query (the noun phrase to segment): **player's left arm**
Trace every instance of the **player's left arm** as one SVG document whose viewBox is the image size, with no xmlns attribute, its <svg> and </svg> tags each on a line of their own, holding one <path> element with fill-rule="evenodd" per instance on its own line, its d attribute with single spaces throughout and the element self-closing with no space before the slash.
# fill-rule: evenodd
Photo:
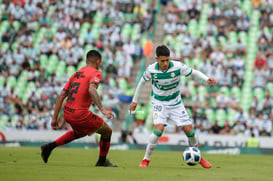
<svg viewBox="0 0 273 181">
<path fill-rule="evenodd" d="M 204 81 L 208 83 L 210 85 L 216 85 L 217 82 L 216 81 L 214 78 L 206 76 L 205 74 L 197 70 L 193 69 L 192 70 L 191 76 L 192 75 L 198 78 L 199 78 Z"/>
<path fill-rule="evenodd" d="M 94 102 L 103 114 L 106 115 L 107 118 L 109 119 L 113 119 L 114 117 L 113 113 L 112 112 L 105 109 L 102 104 L 101 101 L 100 97 L 97 91 L 98 85 L 97 83 L 93 82 L 92 81 L 89 85 L 89 90 L 88 90 L 91 97 Z"/>
<path fill-rule="evenodd" d="M 101 102 L 100 97 L 97 91 L 98 85 L 95 83 L 90 83 L 89 86 L 89 93 L 91 97 L 94 102 L 98 107 L 100 110 L 104 109 L 104 108 Z"/>
</svg>

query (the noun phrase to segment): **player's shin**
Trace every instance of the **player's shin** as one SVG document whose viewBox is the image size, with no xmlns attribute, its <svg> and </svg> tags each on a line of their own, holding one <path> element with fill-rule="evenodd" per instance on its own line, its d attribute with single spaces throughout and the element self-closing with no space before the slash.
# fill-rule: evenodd
<svg viewBox="0 0 273 181">
<path fill-rule="evenodd" d="M 105 138 L 101 137 L 99 144 L 100 150 L 99 156 L 99 160 L 97 161 L 101 162 L 105 162 L 106 158 L 107 155 L 110 147 L 110 139 L 112 138 Z"/>
<path fill-rule="evenodd" d="M 198 140 L 195 134 L 194 130 L 193 128 L 190 132 L 186 133 L 185 133 L 188 138 L 189 145 L 193 147 L 197 147 L 198 145 Z"/>
<path fill-rule="evenodd" d="M 58 146 L 66 144 L 72 141 L 76 138 L 75 135 L 75 134 L 74 130 L 69 130 L 71 131 L 68 131 L 63 135 L 57 139 L 55 141 Z"/>
<path fill-rule="evenodd" d="M 147 145 L 145 154 L 144 159 L 150 160 L 151 155 L 157 144 L 157 142 L 159 138 L 162 134 L 163 132 L 159 130 L 157 130 L 155 129 L 151 135 L 150 134 L 148 145 Z"/>
</svg>

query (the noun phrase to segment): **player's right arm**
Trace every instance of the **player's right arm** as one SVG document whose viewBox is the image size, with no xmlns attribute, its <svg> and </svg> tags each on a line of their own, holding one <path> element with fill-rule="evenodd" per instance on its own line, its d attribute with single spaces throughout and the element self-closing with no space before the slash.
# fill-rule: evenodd
<svg viewBox="0 0 273 181">
<path fill-rule="evenodd" d="M 63 89 L 59 96 L 58 97 L 56 101 L 55 107 L 54 109 L 54 113 L 51 123 L 52 128 L 55 130 L 58 128 L 58 118 L 57 120 L 60 111 L 63 104 L 64 99 L 68 96 L 68 91 L 64 89 Z"/>
<path fill-rule="evenodd" d="M 143 74 L 143 75 L 140 80 L 136 88 L 134 96 L 131 104 L 130 105 L 129 110 L 130 114 L 134 113 L 135 110 L 137 106 L 138 100 L 139 102 L 139 97 L 140 93 L 144 86 L 146 81 L 150 80 L 151 78 L 151 73 L 150 68 L 153 66 L 151 65 L 147 67 Z"/>
<path fill-rule="evenodd" d="M 131 104 L 130 105 L 129 112 L 132 114 L 135 110 L 137 106 L 138 100 L 139 102 L 139 97 L 140 93 L 143 88 L 145 84 L 145 81 L 143 77 L 142 76 L 136 88 L 134 96 Z"/>
</svg>

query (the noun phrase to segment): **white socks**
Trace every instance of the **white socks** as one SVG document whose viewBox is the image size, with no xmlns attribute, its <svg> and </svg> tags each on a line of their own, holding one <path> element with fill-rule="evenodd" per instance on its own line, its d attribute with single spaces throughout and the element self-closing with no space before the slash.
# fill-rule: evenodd
<svg viewBox="0 0 273 181">
<path fill-rule="evenodd" d="M 188 137 L 188 141 L 190 146 L 193 147 L 197 147 L 198 145 L 198 140 L 196 136 L 196 135 L 192 137 Z"/>
<path fill-rule="evenodd" d="M 158 139 L 159 137 L 157 136 L 153 133 L 152 133 L 149 138 L 149 141 L 147 145 L 145 155 L 144 154 L 144 159 L 146 159 L 150 160 L 151 155 L 157 144 Z"/>
</svg>

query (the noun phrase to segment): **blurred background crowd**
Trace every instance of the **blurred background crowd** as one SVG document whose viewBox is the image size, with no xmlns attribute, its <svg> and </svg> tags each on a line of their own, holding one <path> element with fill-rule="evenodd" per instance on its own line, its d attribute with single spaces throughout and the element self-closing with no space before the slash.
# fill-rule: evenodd
<svg viewBox="0 0 273 181">
<path fill-rule="evenodd" d="M 155 5 L 147 0 L 58 0 L 0 0 L 0 90 L 0 129 L 4 130 L 21 129 L 51 129 L 50 124 L 54 106 L 57 97 L 67 80 L 76 70 L 85 65 L 85 53 L 91 49 L 98 49 L 102 54 L 104 60 L 102 70 L 104 78 L 99 90 L 103 104 L 116 114 L 117 120 L 107 120 L 112 127 L 119 121 L 123 121 L 121 108 L 124 104 L 127 106 L 134 91 L 135 80 L 131 72 L 139 62 L 145 62 L 146 57 L 151 56 L 151 43 L 154 31 L 163 31 L 163 43 L 171 49 L 171 57 L 182 61 L 190 66 L 203 72 L 212 77 L 217 78 L 218 86 L 208 86 L 199 80 L 183 78 L 182 98 L 186 107 L 194 122 L 196 131 L 204 134 L 249 135 L 253 133 L 257 136 L 272 136 L 273 107 L 273 0 L 267 0 L 184 0 L 162 1 Z M 139 132 L 151 126 L 151 102 L 142 103 L 134 117 L 130 118 L 136 125 L 135 131 Z M 166 7 L 165 21 L 162 29 L 156 29 L 157 17 L 162 7 Z M 173 133 L 180 132 L 176 127 L 170 124 L 165 131 Z M 63 129 L 70 129 L 60 114 L 60 121 L 63 125 Z M 100 114 L 96 107 L 92 105 L 91 110 Z"/>
</svg>

